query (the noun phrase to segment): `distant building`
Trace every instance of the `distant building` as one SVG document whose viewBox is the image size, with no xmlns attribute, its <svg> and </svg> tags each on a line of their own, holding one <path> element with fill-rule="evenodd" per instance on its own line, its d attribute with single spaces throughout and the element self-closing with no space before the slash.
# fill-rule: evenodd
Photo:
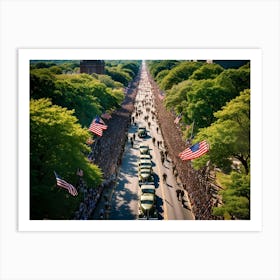
<svg viewBox="0 0 280 280">
<path fill-rule="evenodd" d="M 238 68 L 250 62 L 250 60 L 213 60 L 213 63 L 219 64 L 221 66 L 226 69 L 231 68 Z"/>
<path fill-rule="evenodd" d="M 213 60 L 207 59 L 209 60 L 195 60 L 201 62 L 205 62 L 209 64 L 213 63 L 218 64 L 224 68 L 227 69 L 232 68 L 236 68 L 234 69 L 241 67 L 251 61 L 249 60 Z"/>
<path fill-rule="evenodd" d="M 100 74 L 104 74 L 105 72 L 105 61 L 103 60 L 81 60 L 80 63 L 80 73 L 93 74 L 93 73 Z"/>
</svg>

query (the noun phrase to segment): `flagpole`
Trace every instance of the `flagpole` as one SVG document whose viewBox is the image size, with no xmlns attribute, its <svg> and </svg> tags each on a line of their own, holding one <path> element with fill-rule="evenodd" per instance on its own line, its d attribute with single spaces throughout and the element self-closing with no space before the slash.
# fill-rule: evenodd
<svg viewBox="0 0 280 280">
<path fill-rule="evenodd" d="M 190 139 L 192 139 L 193 131 L 195 121 L 193 121 L 192 129 Z"/>
</svg>

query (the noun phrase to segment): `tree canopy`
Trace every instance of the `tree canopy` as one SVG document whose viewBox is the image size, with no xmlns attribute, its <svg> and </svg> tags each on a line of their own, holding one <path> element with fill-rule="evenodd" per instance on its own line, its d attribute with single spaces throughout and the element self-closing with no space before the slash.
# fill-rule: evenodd
<svg viewBox="0 0 280 280">
<path fill-rule="evenodd" d="M 196 70 L 194 71 L 190 77 L 190 79 L 198 80 L 207 79 L 213 79 L 222 72 L 224 71 L 224 68 L 217 64 L 213 63 L 206 63 Z"/>
<path fill-rule="evenodd" d="M 202 63 L 198 62 L 186 61 L 182 61 L 184 62 L 181 62 L 170 70 L 168 74 L 162 79 L 159 85 L 163 90 L 167 90 L 172 88 L 172 86 L 178 84 L 178 83 L 188 79 L 193 73 L 196 70 L 201 66 L 202 66 Z"/>
<path fill-rule="evenodd" d="M 102 175 L 100 170 L 95 164 L 90 164 L 85 155 L 89 150 L 88 146 L 85 144 L 90 135 L 88 131 L 82 128 L 72 111 L 66 109 L 56 105 L 53 105 L 49 99 L 42 98 L 37 100 L 31 99 L 30 104 L 30 167 L 31 191 L 30 195 L 31 201 L 31 217 L 37 219 L 43 218 L 46 214 L 50 218 L 58 218 L 66 215 L 66 210 L 69 210 L 68 215 L 73 212 L 79 199 L 72 197 L 64 190 L 59 189 L 56 185 L 55 177 L 53 172 L 55 171 L 75 186 L 77 180 L 76 173 L 77 168 L 84 170 L 84 176 L 89 185 L 96 186 L 101 182 Z M 60 210 L 54 206 L 56 212 L 52 212 L 53 208 L 45 207 L 47 204 L 52 205 L 52 199 L 58 193 L 56 200 L 59 204 Z"/>
<path fill-rule="evenodd" d="M 229 102 L 219 111 L 214 114 L 217 120 L 208 127 L 200 129 L 194 140 L 195 141 L 200 141 L 206 139 L 210 145 L 210 152 L 208 152 L 207 156 L 202 157 L 194 161 L 196 167 L 201 167 L 210 159 L 212 163 L 213 163 L 227 171 L 231 170 L 231 167 L 233 159 L 240 161 L 243 166 L 245 174 L 248 174 L 250 167 L 250 90 L 244 90 L 239 96 Z"/>
<path fill-rule="evenodd" d="M 222 186 L 225 186 L 225 190 L 221 191 L 220 193 L 223 199 L 223 205 L 213 208 L 213 214 L 217 216 L 221 216 L 225 219 L 250 219 L 250 174 L 241 174 L 237 172 L 232 172 L 229 176 L 229 180 L 224 182 Z"/>
<path fill-rule="evenodd" d="M 88 126 L 95 115 L 100 114 L 104 111 L 116 108 L 120 105 L 124 98 L 123 88 L 118 83 L 113 81 L 109 76 L 106 76 L 106 81 L 104 74 L 99 80 L 87 74 L 74 74 L 70 75 L 66 74 L 55 75 L 48 69 L 36 69 L 31 71 L 30 77 L 31 93 L 31 98 L 51 98 L 53 103 L 72 110 L 73 108 L 75 115 L 83 126 Z M 105 81 L 111 85 L 109 87 L 101 81 Z"/>
<path fill-rule="evenodd" d="M 161 80 L 159 76 L 161 72 L 165 71 L 165 73 L 168 73 L 169 71 L 170 70 L 180 62 L 176 60 L 154 60 L 152 61 L 148 61 L 147 63 L 151 74 L 155 79 L 156 81 L 160 82 L 160 80 Z"/>
<path fill-rule="evenodd" d="M 201 128 L 210 126 L 216 119 L 215 114 L 214 113 L 221 109 L 227 102 L 239 95 L 240 92 L 250 87 L 250 73 L 249 69 L 240 68 L 242 69 L 231 69 L 225 70 L 219 74 L 215 74 L 215 78 L 197 80 L 193 79 L 197 75 L 193 75 L 192 79 L 188 79 L 173 86 L 170 90 L 166 91 L 166 96 L 164 102 L 167 109 L 174 110 L 177 114 L 182 113 L 183 122 L 187 124 L 195 122 L 194 132 L 196 133 Z M 197 70 L 198 71 L 203 67 L 208 70 L 208 66 L 203 66 Z M 219 67 L 213 67 L 219 69 L 218 73 L 222 69 Z"/>
</svg>

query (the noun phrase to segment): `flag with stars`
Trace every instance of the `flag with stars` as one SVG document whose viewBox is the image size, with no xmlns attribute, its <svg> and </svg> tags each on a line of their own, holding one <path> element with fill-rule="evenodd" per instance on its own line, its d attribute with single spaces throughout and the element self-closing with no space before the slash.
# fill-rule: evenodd
<svg viewBox="0 0 280 280">
<path fill-rule="evenodd" d="M 190 147 L 189 147 L 179 154 L 179 157 L 183 160 L 191 160 L 199 157 L 203 155 L 209 151 L 209 146 L 205 139 L 204 141 L 195 144 Z"/>
</svg>

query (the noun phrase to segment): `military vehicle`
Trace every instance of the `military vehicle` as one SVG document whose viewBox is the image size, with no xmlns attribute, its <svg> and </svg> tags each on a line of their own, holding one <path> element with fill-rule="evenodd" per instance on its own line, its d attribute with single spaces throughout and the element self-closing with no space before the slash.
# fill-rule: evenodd
<svg viewBox="0 0 280 280">
<path fill-rule="evenodd" d="M 142 126 L 139 126 L 138 129 L 138 136 L 141 138 L 145 138 L 147 136 L 147 132 L 146 127 Z"/>
</svg>

